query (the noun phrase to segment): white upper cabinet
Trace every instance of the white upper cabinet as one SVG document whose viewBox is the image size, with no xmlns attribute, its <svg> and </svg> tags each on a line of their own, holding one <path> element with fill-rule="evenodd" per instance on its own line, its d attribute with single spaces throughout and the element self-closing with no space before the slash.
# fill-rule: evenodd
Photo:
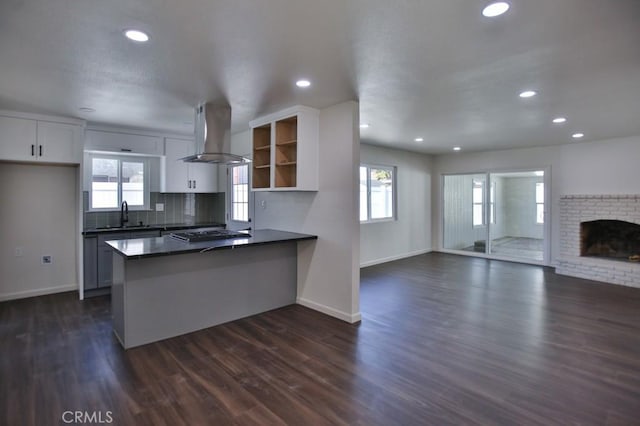
<svg viewBox="0 0 640 426">
<path fill-rule="evenodd" d="M 0 116 L 0 159 L 23 161 L 28 160 L 32 157 L 31 148 L 35 156 L 35 151 L 37 127 L 36 121 L 32 120 L 10 117 Z"/>
<path fill-rule="evenodd" d="M 56 163 L 80 163 L 82 159 L 82 132 L 80 127 L 68 124 L 38 121 L 37 126 L 37 153 L 40 160 Z"/>
<path fill-rule="evenodd" d="M 180 159 L 193 154 L 194 146 L 193 141 L 169 138 L 165 138 L 165 155 L 162 159 L 161 168 L 161 192 L 190 193 L 211 193 L 218 192 L 218 165 L 212 164 L 186 163 Z"/>
<path fill-rule="evenodd" d="M 319 130 L 319 112 L 312 108 L 297 106 L 268 116 L 251 121 L 252 169 L 252 191 L 318 191 L 318 152 Z"/>
<path fill-rule="evenodd" d="M 74 124 L 5 116 L 0 116 L 0 159 L 16 161 L 33 161 L 55 163 L 66 163 L 77 164 L 81 162 L 82 156 L 82 126 Z"/>
<path fill-rule="evenodd" d="M 163 141 L 162 137 L 145 135 L 133 134 L 110 131 L 94 130 L 87 130 L 85 140 L 85 150 L 125 153 L 142 154 L 155 156 L 159 156 L 163 155 Z"/>
</svg>

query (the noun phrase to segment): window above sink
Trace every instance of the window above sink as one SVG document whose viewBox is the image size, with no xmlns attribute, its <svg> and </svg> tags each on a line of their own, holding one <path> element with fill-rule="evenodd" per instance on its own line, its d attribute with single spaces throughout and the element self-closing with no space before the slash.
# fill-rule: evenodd
<svg viewBox="0 0 640 426">
<path fill-rule="evenodd" d="M 85 166 L 90 177 L 88 186 L 89 198 L 89 211 L 115 211 L 119 210 L 122 202 L 126 201 L 130 210 L 148 210 L 150 206 L 150 170 L 148 158 L 138 156 L 129 156 L 92 153 L 88 155 L 89 161 L 85 162 Z"/>
</svg>

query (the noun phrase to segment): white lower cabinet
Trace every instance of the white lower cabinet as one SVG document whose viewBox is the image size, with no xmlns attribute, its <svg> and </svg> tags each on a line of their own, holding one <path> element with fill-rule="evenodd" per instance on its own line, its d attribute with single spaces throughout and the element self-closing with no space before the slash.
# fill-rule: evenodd
<svg viewBox="0 0 640 426">
<path fill-rule="evenodd" d="M 36 161 L 40 162 L 77 164 L 81 162 L 82 156 L 82 126 L 65 123 L 44 121 L 17 117 L 0 116 L 0 159 L 16 161 Z"/>
<path fill-rule="evenodd" d="M 161 182 L 161 192 L 176 193 L 211 193 L 218 192 L 218 166 L 215 164 L 187 163 L 181 160 L 183 158 L 193 154 L 194 145 L 193 141 L 169 138 L 165 138 L 165 155 L 162 159 Z"/>
</svg>

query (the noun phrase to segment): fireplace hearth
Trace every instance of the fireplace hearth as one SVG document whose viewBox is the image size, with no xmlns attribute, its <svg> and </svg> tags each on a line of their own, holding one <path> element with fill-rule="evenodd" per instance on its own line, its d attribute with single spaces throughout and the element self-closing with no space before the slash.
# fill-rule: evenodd
<svg viewBox="0 0 640 426">
<path fill-rule="evenodd" d="M 633 223 L 619 220 L 596 220 L 580 222 L 580 256 L 589 256 L 623 260 L 637 261 L 638 255 L 640 255 L 640 224 Z"/>
</svg>

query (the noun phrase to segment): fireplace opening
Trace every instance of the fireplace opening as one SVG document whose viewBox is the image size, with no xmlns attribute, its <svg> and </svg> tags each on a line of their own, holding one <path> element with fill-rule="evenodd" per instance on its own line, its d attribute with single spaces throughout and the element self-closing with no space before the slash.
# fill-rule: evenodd
<svg viewBox="0 0 640 426">
<path fill-rule="evenodd" d="M 640 261 L 640 224 L 616 220 L 594 220 L 580 223 L 580 239 L 581 243 L 580 256 L 588 256 L 608 258 L 619 260 Z"/>
</svg>

